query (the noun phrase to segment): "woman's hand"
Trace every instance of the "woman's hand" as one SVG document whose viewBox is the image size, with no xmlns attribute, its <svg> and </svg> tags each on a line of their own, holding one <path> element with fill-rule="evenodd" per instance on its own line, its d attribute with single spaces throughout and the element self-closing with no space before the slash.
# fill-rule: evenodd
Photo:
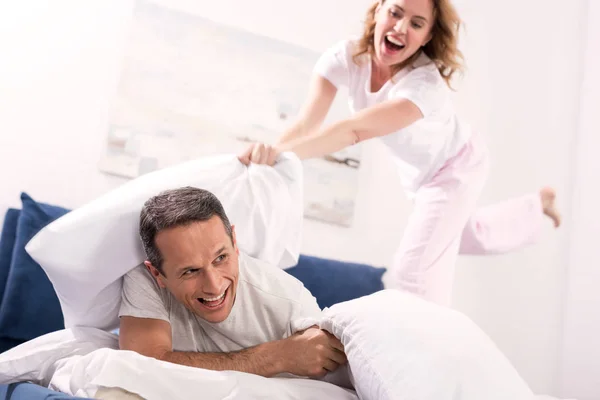
<svg viewBox="0 0 600 400">
<path fill-rule="evenodd" d="M 247 149 L 238 156 L 238 158 L 244 165 L 248 165 L 251 163 L 260 164 L 264 164 L 272 166 L 275 162 L 280 153 L 279 149 L 277 147 L 262 143 L 252 143 Z"/>
</svg>

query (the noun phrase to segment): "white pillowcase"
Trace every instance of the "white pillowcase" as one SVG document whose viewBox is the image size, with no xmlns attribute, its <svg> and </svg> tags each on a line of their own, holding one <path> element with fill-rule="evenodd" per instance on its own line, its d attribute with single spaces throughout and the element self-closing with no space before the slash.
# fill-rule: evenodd
<svg viewBox="0 0 600 400">
<path fill-rule="evenodd" d="M 28 381 L 47 387 L 52 379 L 61 360 L 80 355 L 85 355 L 98 349 L 105 348 L 118 349 L 118 337 L 114 334 L 93 328 L 78 327 L 54 332 L 33 339 L 0 354 L 0 384 Z"/>
<path fill-rule="evenodd" d="M 209 190 L 220 199 L 232 224 L 236 226 L 236 234 L 240 249 L 252 256 L 285 269 L 296 264 L 299 256 L 303 213 L 302 164 L 293 153 L 284 153 L 273 167 L 252 164 L 247 167 L 240 163 L 234 154 L 208 157 L 185 163 L 144 175 L 69 213 L 45 227 L 27 244 L 26 250 L 44 270 L 52 283 L 60 301 L 66 327 L 85 326 L 109 330 L 117 328 L 123 275 L 144 261 L 145 257 L 138 230 L 140 212 L 145 201 L 163 190 L 191 186 Z"/>
<path fill-rule="evenodd" d="M 344 345 L 349 361 L 351 378 L 360 399 L 367 400 L 416 399 L 424 400 L 533 400 L 533 393 L 517 372 L 488 336 L 468 318 L 459 312 L 433 304 L 410 294 L 394 290 L 385 290 L 374 294 L 333 306 L 324 311 L 319 326 L 337 336 Z M 304 321 L 300 323 L 305 327 L 315 323 L 315 321 Z"/>
</svg>

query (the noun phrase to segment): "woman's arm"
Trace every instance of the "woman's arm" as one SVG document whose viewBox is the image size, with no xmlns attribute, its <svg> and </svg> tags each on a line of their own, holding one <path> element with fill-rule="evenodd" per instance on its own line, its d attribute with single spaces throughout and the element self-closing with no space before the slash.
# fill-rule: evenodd
<svg viewBox="0 0 600 400">
<path fill-rule="evenodd" d="M 326 128 L 309 136 L 301 137 L 294 140 L 278 144 L 274 149 L 277 154 L 288 151 L 294 152 L 301 159 L 320 157 L 335 152 L 362 141 L 389 134 L 406 127 L 423 118 L 421 111 L 414 103 L 409 100 L 402 98 L 386 101 L 358 112 L 353 117 L 337 122 Z M 252 162 L 261 162 L 261 157 L 259 155 L 251 159 Z"/>
<path fill-rule="evenodd" d="M 337 92 L 336 87 L 325 78 L 315 73 L 311 79 L 307 98 L 302 107 L 296 121 L 282 136 L 278 141 L 278 144 L 283 144 L 307 135 L 319 129 L 330 109 Z"/>
<path fill-rule="evenodd" d="M 311 133 L 317 131 L 322 124 L 335 98 L 338 89 L 329 81 L 325 78 L 317 74 L 314 74 L 309 85 L 309 92 L 306 100 L 300 112 L 297 121 L 282 135 L 277 144 L 283 145 L 305 137 Z M 251 162 L 258 164 L 264 164 L 273 165 L 278 154 L 273 146 L 261 143 L 253 143 L 242 153 L 238 157 L 243 164 L 247 165 Z"/>
</svg>

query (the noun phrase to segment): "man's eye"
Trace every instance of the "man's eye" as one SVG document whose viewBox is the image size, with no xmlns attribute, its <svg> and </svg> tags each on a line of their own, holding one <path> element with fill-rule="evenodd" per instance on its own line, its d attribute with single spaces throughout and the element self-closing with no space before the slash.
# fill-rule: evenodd
<svg viewBox="0 0 600 400">
<path fill-rule="evenodd" d="M 197 269 L 189 269 L 191 270 L 187 270 L 184 274 L 184 276 L 189 275 L 191 275 L 197 272 L 199 270 Z"/>
<path fill-rule="evenodd" d="M 215 262 L 219 263 L 225 260 L 227 256 L 224 254 L 222 255 L 221 255 L 215 259 Z"/>
</svg>

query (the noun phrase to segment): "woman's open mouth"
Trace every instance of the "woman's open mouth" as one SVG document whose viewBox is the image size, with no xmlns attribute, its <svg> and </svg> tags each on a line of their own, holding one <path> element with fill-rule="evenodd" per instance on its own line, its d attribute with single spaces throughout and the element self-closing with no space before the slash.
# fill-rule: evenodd
<svg viewBox="0 0 600 400">
<path fill-rule="evenodd" d="M 387 50 L 392 53 L 397 52 L 403 49 L 404 49 L 405 45 L 404 43 L 397 38 L 396 38 L 391 35 L 386 35 L 384 39 L 384 43 Z"/>
</svg>

